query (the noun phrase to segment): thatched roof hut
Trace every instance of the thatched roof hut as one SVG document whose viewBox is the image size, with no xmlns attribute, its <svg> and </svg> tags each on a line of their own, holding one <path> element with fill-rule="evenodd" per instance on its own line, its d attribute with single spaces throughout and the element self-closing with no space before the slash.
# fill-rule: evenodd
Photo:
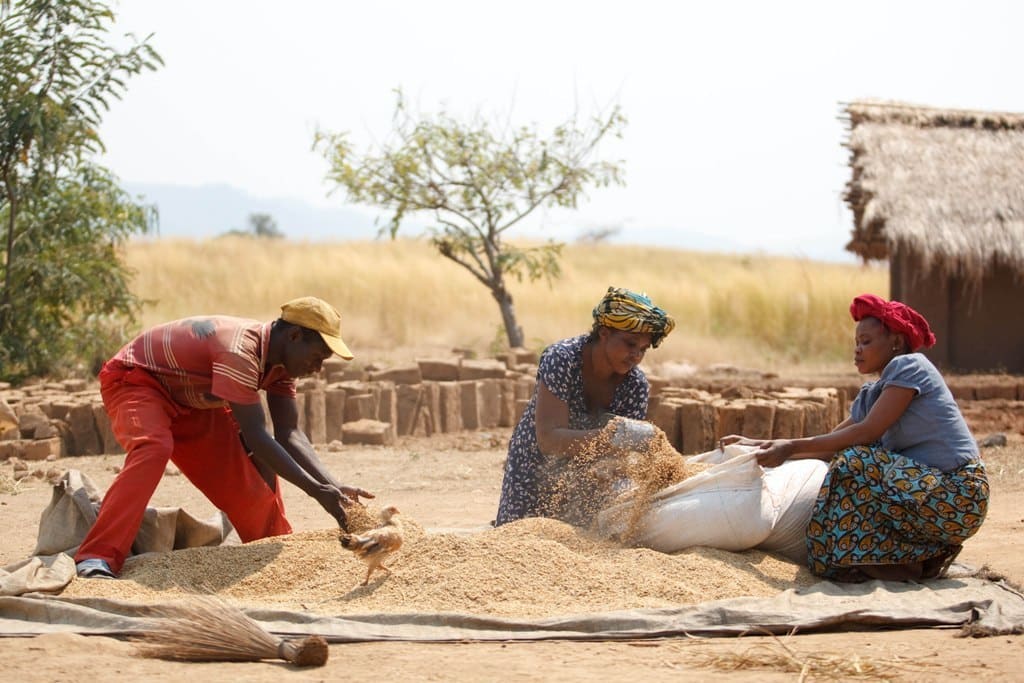
<svg viewBox="0 0 1024 683">
<path fill-rule="evenodd" d="M 858 101 L 845 106 L 852 175 L 844 197 L 854 213 L 854 229 L 847 249 L 866 259 L 890 259 L 892 297 L 940 313 L 943 306 L 963 309 L 963 319 L 956 323 L 955 309 L 944 323 L 956 327 L 987 325 L 988 319 L 1021 318 L 1024 311 L 1019 288 L 1024 285 L 1024 114 L 941 109 L 888 102 Z M 951 367 L 970 369 L 1001 368 L 1024 372 L 1024 330 L 1016 341 L 1019 358 L 991 357 L 981 367 L 967 358 L 977 350 L 974 343 L 960 343 L 960 351 L 937 352 L 938 360 Z M 945 291 L 946 300 L 936 299 L 936 286 Z M 971 342 L 972 334 L 960 333 L 959 342 Z M 958 334 L 947 327 L 947 338 Z"/>
<path fill-rule="evenodd" d="M 987 267 L 1001 261 L 1024 274 L 1024 114 L 996 113 L 937 109 L 890 103 L 859 101 L 846 106 L 851 131 L 846 146 L 850 149 L 853 174 L 844 197 L 854 213 L 855 227 L 847 249 L 866 259 L 883 259 L 901 246 L 921 254 L 925 265 L 966 275 L 973 280 L 979 278 Z"/>
</svg>

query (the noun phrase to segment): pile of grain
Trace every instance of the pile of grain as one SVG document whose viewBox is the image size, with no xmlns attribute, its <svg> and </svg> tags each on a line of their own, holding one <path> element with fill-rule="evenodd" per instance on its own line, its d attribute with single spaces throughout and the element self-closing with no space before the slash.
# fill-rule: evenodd
<svg viewBox="0 0 1024 683">
<path fill-rule="evenodd" d="M 760 552 L 737 554 L 705 548 L 669 555 L 645 549 L 633 549 L 598 540 L 563 522 L 535 517 L 467 536 L 428 533 L 408 519 L 404 548 L 389 562 L 394 573 L 376 575 L 367 587 L 360 586 L 366 567 L 341 547 L 337 530 L 326 530 L 273 538 L 238 546 L 204 547 L 130 559 L 119 581 L 75 579 L 63 593 L 70 596 L 110 598 L 142 603 L 164 602 L 182 595 L 211 592 L 241 606 L 277 608 L 324 614 L 454 612 L 507 616 L 536 617 L 595 611 L 676 606 L 735 596 L 766 596 L 814 581 L 806 570 Z"/>
</svg>

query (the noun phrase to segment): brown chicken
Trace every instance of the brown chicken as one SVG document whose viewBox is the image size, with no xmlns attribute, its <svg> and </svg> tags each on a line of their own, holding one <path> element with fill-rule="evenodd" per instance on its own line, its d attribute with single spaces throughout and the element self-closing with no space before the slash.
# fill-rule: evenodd
<svg viewBox="0 0 1024 683">
<path fill-rule="evenodd" d="M 390 573 L 390 569 L 382 563 L 398 550 L 403 544 L 403 530 L 397 507 L 392 505 L 381 509 L 381 517 L 383 525 L 360 534 L 342 534 L 341 543 L 343 547 L 351 551 L 367 565 L 367 573 L 362 585 L 367 585 L 373 571 L 379 568 Z"/>
</svg>

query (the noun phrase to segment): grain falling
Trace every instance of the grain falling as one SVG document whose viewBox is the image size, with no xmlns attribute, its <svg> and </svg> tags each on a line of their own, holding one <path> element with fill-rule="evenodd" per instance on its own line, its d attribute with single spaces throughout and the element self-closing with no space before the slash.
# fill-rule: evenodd
<svg viewBox="0 0 1024 683">
<path fill-rule="evenodd" d="M 651 498 L 657 491 L 686 479 L 711 466 L 705 463 L 690 463 L 674 449 L 664 432 L 655 427 L 653 436 L 641 449 L 624 452 L 611 445 L 616 426 L 612 420 L 597 435 L 570 458 L 553 459 L 542 480 L 547 482 L 542 509 L 547 516 L 563 520 L 575 525 L 590 528 L 600 510 L 627 499 L 633 503 L 622 540 L 628 543 L 641 519 L 650 506 Z"/>
</svg>

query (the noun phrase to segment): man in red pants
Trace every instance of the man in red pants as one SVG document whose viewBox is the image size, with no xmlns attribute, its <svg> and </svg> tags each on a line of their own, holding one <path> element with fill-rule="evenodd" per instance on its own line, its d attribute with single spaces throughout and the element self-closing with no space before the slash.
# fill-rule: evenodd
<svg viewBox="0 0 1024 683">
<path fill-rule="evenodd" d="M 303 297 L 286 303 L 278 320 L 264 322 L 225 316 L 199 316 L 163 324 L 142 333 L 107 362 L 100 373 L 101 394 L 115 435 L 127 452 L 124 467 L 106 492 L 96 521 L 75 555 L 79 577 L 117 577 L 138 531 L 148 503 L 170 461 L 226 515 L 244 542 L 292 532 L 284 511 L 278 476 L 288 481 L 316 500 L 344 530 L 347 520 L 344 506 L 372 495 L 362 489 L 340 484 L 324 467 L 306 436 L 298 429 L 295 378 L 315 374 L 333 353 L 350 360 L 353 356 L 341 337 L 340 315 L 336 309 L 316 297 Z M 264 390 L 274 432 L 268 430 L 258 391 Z"/>
</svg>

